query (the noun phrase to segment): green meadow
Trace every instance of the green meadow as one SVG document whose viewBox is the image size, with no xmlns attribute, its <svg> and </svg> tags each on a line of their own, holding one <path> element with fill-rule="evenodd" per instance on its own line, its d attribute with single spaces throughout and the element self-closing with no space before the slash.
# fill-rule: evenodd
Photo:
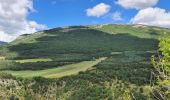
<svg viewBox="0 0 170 100">
<path fill-rule="evenodd" d="M 52 59 L 48 59 L 47 57 L 47 59 L 43 58 L 38 58 L 40 59 L 27 59 L 21 60 L 17 60 L 15 61 L 19 63 L 23 63 L 36 62 L 45 62 L 52 61 Z"/>
<path fill-rule="evenodd" d="M 13 76 L 20 77 L 30 78 L 35 77 L 42 76 L 40 77 L 53 78 L 58 78 L 66 76 L 73 75 L 77 74 L 82 71 L 86 71 L 86 70 L 91 68 L 95 65 L 102 61 L 103 60 L 107 58 L 101 58 L 93 61 L 86 61 L 74 64 L 67 65 L 61 66 L 57 68 L 53 68 L 44 70 L 32 71 L 24 71 L 26 70 L 22 71 L 3 71 L 6 73 L 12 74 Z M 27 62 L 29 61 L 25 60 L 19 63 Z M 38 59 L 38 61 L 42 61 L 42 59 Z M 35 62 L 37 62 L 37 58 L 35 61 L 33 60 Z M 45 61 L 47 61 L 46 59 Z M 44 59 L 43 60 L 44 62 Z"/>
</svg>

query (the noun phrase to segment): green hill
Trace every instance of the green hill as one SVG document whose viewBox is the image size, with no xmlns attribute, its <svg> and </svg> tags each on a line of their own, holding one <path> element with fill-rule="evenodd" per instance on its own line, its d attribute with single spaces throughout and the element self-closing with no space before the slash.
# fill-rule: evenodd
<svg viewBox="0 0 170 100">
<path fill-rule="evenodd" d="M 54 99 L 61 100 L 100 100 L 98 99 L 110 100 L 114 99 L 119 100 L 127 100 L 127 98 L 135 99 L 137 100 L 154 99 L 151 93 L 151 87 L 149 86 L 150 74 L 152 67 L 150 60 L 151 55 L 155 54 L 158 47 L 158 38 L 165 37 L 170 35 L 170 30 L 168 29 L 158 27 L 141 25 L 113 25 L 109 24 L 107 25 L 79 26 L 62 27 L 35 33 L 30 35 L 26 34 L 19 37 L 14 41 L 5 46 L 0 47 L 0 71 L 1 69 L 0 91 L 9 95 L 3 98 L 9 98 L 13 96 L 17 98 L 30 98 L 38 100 Z M 4 84 L 8 81 L 8 85 Z M 0 98 L 4 96 L 0 96 Z"/>
<path fill-rule="evenodd" d="M 142 26 L 136 25 L 97 25 L 95 26 L 77 26 L 58 28 L 36 33 L 32 35 L 23 35 L 0 50 L 0 55 L 4 57 L 10 61 L 7 62 L 11 62 L 10 60 L 35 59 L 52 59 L 51 61 L 45 62 L 31 63 L 32 67 L 25 63 L 20 64 L 18 63 L 12 64 L 18 66 L 16 67 L 14 66 L 2 68 L 0 66 L 0 69 L 14 69 L 18 70 L 27 69 L 44 69 L 55 66 L 61 66 L 61 65 L 74 63 L 86 60 L 91 60 L 95 58 L 106 56 L 110 55 L 111 52 L 137 51 L 147 51 L 156 50 L 158 42 L 156 38 L 160 36 L 165 32 L 168 32 L 168 30 L 155 27 Z"/>
<path fill-rule="evenodd" d="M 0 41 L 0 45 L 3 45 L 7 43 L 5 42 Z"/>
</svg>

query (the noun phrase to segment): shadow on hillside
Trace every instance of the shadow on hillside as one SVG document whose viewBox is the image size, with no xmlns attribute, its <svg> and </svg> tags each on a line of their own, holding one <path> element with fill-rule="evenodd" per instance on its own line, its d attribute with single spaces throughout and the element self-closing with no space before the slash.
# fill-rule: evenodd
<svg viewBox="0 0 170 100">
<path fill-rule="evenodd" d="M 124 51 L 129 51 L 134 50 L 132 51 L 148 50 L 152 50 L 157 49 L 158 40 L 153 39 L 139 38 L 135 36 L 133 36 L 127 33 L 115 34 L 110 34 L 97 30 L 93 29 L 89 29 L 86 27 L 80 26 L 82 27 L 64 28 L 66 29 L 59 28 L 53 29 L 55 30 L 48 30 L 43 32 L 48 35 L 37 38 L 35 43 L 22 44 L 22 43 L 15 45 L 9 47 L 9 50 L 18 54 L 17 58 L 22 59 L 45 57 L 52 58 L 57 56 L 57 54 L 68 54 L 72 53 L 77 54 L 92 54 L 100 52 Z"/>
<path fill-rule="evenodd" d="M 58 28 L 51 30 L 47 30 L 42 34 L 46 34 L 38 38 L 36 38 L 36 42 L 30 43 L 21 43 L 14 45 L 9 46 L 8 48 L 10 52 L 16 52 L 18 56 L 11 59 L 22 59 L 43 58 L 50 58 L 54 60 L 56 62 L 52 62 L 55 64 L 47 64 L 49 66 L 45 67 L 46 64 L 44 64 L 40 62 L 39 62 L 41 66 L 36 68 L 37 64 L 32 63 L 30 64 L 35 67 L 33 69 L 37 69 L 40 68 L 45 69 L 50 67 L 54 67 L 61 64 L 55 63 L 61 61 L 61 63 L 66 62 L 75 63 L 73 62 L 78 62 L 86 60 L 92 60 L 92 59 L 101 57 L 105 56 L 109 56 L 111 52 L 132 51 L 140 51 L 153 50 L 157 49 L 158 42 L 156 39 L 152 39 L 140 38 L 132 35 L 128 33 L 125 33 L 111 34 L 94 29 L 91 29 L 87 27 L 79 26 L 73 26 L 75 27 L 62 28 Z M 24 66 L 28 66 L 27 68 L 29 69 L 29 64 L 28 64 Z M 30 65 L 30 69 L 32 69 Z"/>
<path fill-rule="evenodd" d="M 147 32 L 151 35 L 156 35 L 157 36 L 161 34 L 157 33 L 159 32 L 153 29 L 149 29 L 149 32 Z"/>
</svg>

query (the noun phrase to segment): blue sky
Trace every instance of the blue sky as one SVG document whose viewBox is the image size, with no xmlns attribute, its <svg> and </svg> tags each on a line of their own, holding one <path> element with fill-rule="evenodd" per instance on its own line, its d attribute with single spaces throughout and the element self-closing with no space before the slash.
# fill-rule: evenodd
<svg viewBox="0 0 170 100">
<path fill-rule="evenodd" d="M 49 29 L 58 27 L 62 26 L 81 25 L 104 24 L 138 24 L 151 25 L 163 27 L 170 28 L 170 0 L 1 0 L 0 5 L 0 41 L 4 41 L 9 42 L 13 40 L 19 36 L 23 34 L 31 34 L 41 30 Z"/>
<path fill-rule="evenodd" d="M 124 14 L 123 15 L 125 19 L 122 21 L 115 21 L 108 17 L 106 16 L 108 15 L 103 16 L 100 18 L 92 17 L 88 17 L 86 14 L 86 9 L 93 7 L 100 3 L 103 3 L 108 4 L 112 6 L 110 13 L 113 12 L 118 11 L 123 13 L 125 13 L 125 10 L 121 7 L 120 6 L 115 4 L 113 0 L 35 0 L 34 3 L 34 7 L 37 11 L 37 12 L 29 14 L 29 17 L 27 17 L 31 20 L 35 20 L 39 23 L 47 25 L 50 28 L 61 26 L 76 25 L 84 25 L 93 24 L 112 23 L 127 23 L 130 17 L 132 17 L 135 13 L 136 11 L 134 10 L 126 11 L 126 15 Z"/>
<path fill-rule="evenodd" d="M 29 20 L 35 20 L 39 23 L 44 24 L 50 28 L 61 26 L 76 25 L 84 25 L 95 24 L 114 23 L 122 23 L 126 24 L 129 23 L 130 19 L 135 16 L 138 11 L 139 10 L 133 9 L 126 9 L 119 5 L 115 3 L 117 1 L 111 0 L 35 0 L 33 1 L 34 7 L 35 10 L 36 8 L 36 12 L 30 13 L 28 17 Z M 95 6 L 100 3 L 104 3 L 111 6 L 111 8 L 109 12 L 103 16 L 99 18 L 95 17 L 88 17 L 86 14 L 86 10 Z M 169 4 L 170 4 L 169 0 L 159 0 L 159 2 L 154 6 L 165 9 L 170 12 L 170 8 Z M 121 14 L 122 20 L 115 21 L 108 15 L 115 12 L 120 12 Z"/>
</svg>

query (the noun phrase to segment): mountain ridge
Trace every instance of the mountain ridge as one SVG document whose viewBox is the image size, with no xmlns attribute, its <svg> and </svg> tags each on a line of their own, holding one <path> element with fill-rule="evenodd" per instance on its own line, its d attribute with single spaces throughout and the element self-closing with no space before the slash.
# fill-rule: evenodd
<svg viewBox="0 0 170 100">
<path fill-rule="evenodd" d="M 32 34 L 23 34 L 18 37 L 19 38 L 26 36 L 32 35 L 37 33 L 41 33 L 45 31 L 48 31 L 57 29 L 61 29 L 62 27 L 62 29 L 67 28 L 83 27 L 89 27 L 100 26 L 111 25 L 115 26 L 113 25 L 118 26 L 116 25 L 121 26 L 131 26 L 135 28 L 135 27 L 138 28 L 145 28 L 143 27 L 147 28 L 145 27 L 150 28 L 154 28 L 160 30 L 160 29 L 170 32 L 170 28 L 166 28 L 157 26 L 153 26 L 140 24 L 95 24 L 93 25 L 80 25 L 68 26 L 64 26 L 53 28 L 47 30 L 43 30 L 40 32 L 36 32 Z"/>
</svg>

